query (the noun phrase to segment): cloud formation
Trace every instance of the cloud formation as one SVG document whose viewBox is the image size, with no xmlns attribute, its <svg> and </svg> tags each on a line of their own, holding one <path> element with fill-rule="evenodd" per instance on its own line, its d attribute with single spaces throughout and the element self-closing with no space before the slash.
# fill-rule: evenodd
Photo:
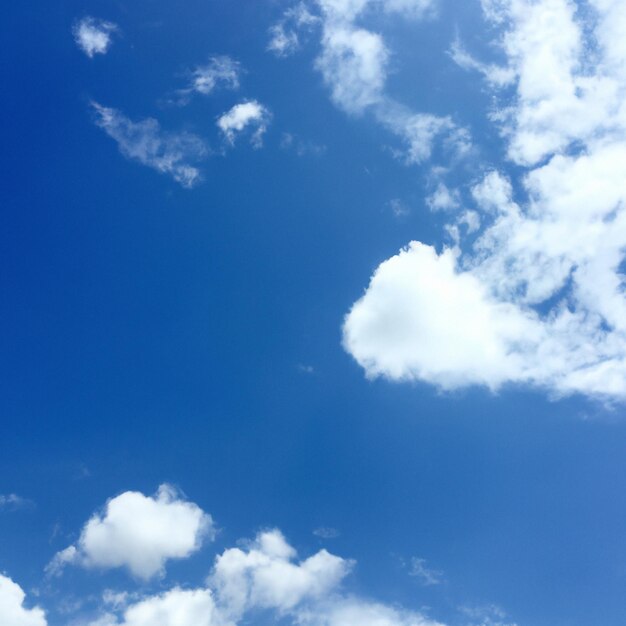
<svg viewBox="0 0 626 626">
<path fill-rule="evenodd" d="M 295 626 L 409 626 L 443 626 L 418 613 L 405 611 L 359 597 L 342 593 L 341 583 L 352 567 L 353 563 L 322 550 L 303 560 L 298 560 L 295 549 L 289 545 L 280 531 L 275 529 L 259 533 L 255 540 L 242 547 L 226 549 L 216 560 L 205 587 L 194 589 L 183 589 L 177 587 L 158 595 L 145 597 L 126 606 L 123 601 L 113 603 L 111 610 L 92 622 L 89 626 L 151 626 L 158 621 L 159 626 L 234 626 L 243 622 L 260 611 L 267 612 L 278 622 Z"/>
<path fill-rule="evenodd" d="M 332 100 L 339 108 L 352 115 L 361 115 L 368 112 L 374 115 L 375 119 L 401 140 L 405 146 L 404 150 L 396 150 L 397 155 L 408 164 L 420 163 L 430 158 L 435 140 L 443 138 L 445 147 L 455 154 L 465 154 L 472 144 L 467 130 L 458 127 L 451 117 L 417 112 L 393 99 L 385 90 L 390 56 L 390 52 L 381 34 L 357 25 L 359 18 L 371 11 L 381 11 L 398 14 L 406 19 L 422 18 L 430 12 L 434 4 L 429 0 L 398 0 L 387 2 L 376 0 L 318 0 L 322 18 L 321 52 L 314 63 L 330 91 Z"/>
<path fill-rule="evenodd" d="M 11 511 L 13 511 L 34 506 L 33 502 L 16 494 L 0 494 L 0 510 L 5 509 Z"/>
<path fill-rule="evenodd" d="M 275 24 L 270 27 L 269 32 L 270 38 L 267 49 L 279 57 L 284 57 L 289 56 L 296 52 L 300 47 L 300 33 L 308 31 L 319 22 L 319 16 L 314 15 L 305 2 L 300 3 L 287 9 L 280 20 Z"/>
<path fill-rule="evenodd" d="M 210 95 L 214 91 L 219 88 L 234 90 L 238 89 L 240 85 L 241 66 L 239 62 L 228 56 L 212 56 L 205 65 L 197 66 L 190 74 L 189 84 L 186 88 L 180 89 L 176 92 L 177 103 L 181 105 L 187 104 L 190 100 L 193 94 L 196 93 L 206 96 Z"/>
<path fill-rule="evenodd" d="M 126 567 L 136 578 L 147 579 L 164 574 L 165 563 L 171 559 L 186 558 L 199 549 L 205 538 L 213 538 L 214 531 L 212 519 L 195 504 L 183 500 L 171 486 L 163 484 L 154 497 L 148 497 L 138 492 L 126 492 L 108 501 L 102 514 L 96 514 L 84 526 L 77 544 L 69 547 L 57 554 L 47 568 L 48 574 L 58 574 L 66 564 L 74 564 L 82 567 L 104 569 Z"/>
<path fill-rule="evenodd" d="M 626 309 L 624 263 L 626 244 L 626 49 L 621 34 L 626 26 L 626 6 L 615 0 L 592 0 L 589 13 L 579 14 L 570 0 L 483 0 L 486 19 L 503 30 L 499 41 L 509 63 L 503 67 L 463 60 L 464 67 L 483 73 L 500 102 L 490 115 L 506 142 L 508 161 L 525 169 L 519 179 L 512 179 L 501 169 L 487 168 L 448 226 L 454 245 L 440 252 L 414 241 L 376 270 L 363 297 L 353 306 L 344 323 L 344 345 L 371 377 L 383 376 L 393 380 L 422 380 L 446 389 L 478 384 L 495 389 L 508 382 L 540 386 L 557 395 L 579 393 L 606 399 L 626 398 Z M 499 87 L 510 81 L 509 91 Z"/>
<path fill-rule="evenodd" d="M 231 145 L 235 143 L 236 136 L 249 128 L 255 129 L 250 139 L 254 148 L 261 148 L 263 141 L 263 136 L 267 129 L 271 116 L 268 109 L 255 100 L 251 100 L 236 105 L 218 118 L 217 125 Z"/>
<path fill-rule="evenodd" d="M 25 593 L 19 585 L 6 576 L 0 574 L 0 623 L 4 626 L 47 626 L 47 622 L 43 610 L 37 607 L 30 609 L 24 608 Z"/>
<path fill-rule="evenodd" d="M 118 27 L 114 23 L 91 17 L 85 17 L 79 21 L 74 25 L 73 32 L 76 43 L 87 56 L 92 58 L 97 54 L 106 54 L 111 46 L 113 34 L 118 31 Z"/>
<path fill-rule="evenodd" d="M 187 132 L 171 133 L 162 130 L 157 120 L 150 118 L 134 122 L 117 110 L 92 102 L 92 106 L 96 114 L 96 124 L 117 142 L 121 153 L 126 157 L 170 176 L 185 188 L 191 188 L 201 180 L 201 174 L 196 164 L 207 155 L 208 150 L 202 139 L 195 135 Z"/>
</svg>

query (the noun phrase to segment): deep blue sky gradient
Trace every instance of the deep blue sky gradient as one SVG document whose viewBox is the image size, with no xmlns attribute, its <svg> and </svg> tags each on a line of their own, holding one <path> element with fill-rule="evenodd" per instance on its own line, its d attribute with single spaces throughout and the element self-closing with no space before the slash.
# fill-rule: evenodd
<svg viewBox="0 0 626 626">
<path fill-rule="evenodd" d="M 0 103 L 3 124 L 0 229 L 0 493 L 17 493 L 34 501 L 34 508 L 0 513 L 0 566 L 24 587 L 56 600 L 129 583 L 125 574 L 67 571 L 61 582 L 44 583 L 42 569 L 56 551 L 71 543 L 87 518 L 111 496 L 131 488 L 151 494 L 163 480 L 172 482 L 217 519 L 219 539 L 186 562 L 171 564 L 167 581 L 201 582 L 216 552 L 263 527 L 280 527 L 304 556 L 321 546 L 358 561 L 351 587 L 385 601 L 430 608 L 434 618 L 455 620 L 458 606 L 497 603 L 521 626 L 620 626 L 626 614 L 626 428 L 621 408 L 608 409 L 577 398 L 553 401 L 538 392 L 509 388 L 496 395 L 480 390 L 441 394 L 427 386 L 370 382 L 340 345 L 342 318 L 361 293 L 376 265 L 414 238 L 441 246 L 441 218 L 425 209 L 426 170 L 404 167 L 385 148 L 396 140 L 366 118 L 352 119 L 334 107 L 314 68 L 315 36 L 300 55 L 281 61 L 264 52 L 268 28 L 283 8 L 278 2 L 208 1 L 13 3 L 1 22 L 3 93 Z M 407 25 L 390 19 L 384 27 L 396 33 L 390 92 L 417 109 L 456 116 L 482 138 L 483 157 L 497 159 L 503 147 L 484 117 L 489 98 L 445 54 L 457 29 L 480 44 L 479 3 L 446 2 L 437 22 Z M 254 151 L 244 143 L 207 161 L 204 184 L 191 191 L 120 155 L 116 144 L 94 125 L 89 99 L 120 109 L 133 120 L 157 116 L 164 129 L 195 131 L 220 150 L 215 117 L 246 96 L 269 106 L 274 116 L 263 150 Z M 246 68 L 240 93 L 222 91 L 182 108 L 163 106 L 163 97 L 185 84 L 184 71 L 213 54 L 230 54 Z M 110 19 L 123 29 L 108 55 L 89 60 L 74 46 L 71 24 L 86 13 Z M 421 587 L 402 564 L 415 555 L 445 574 L 443 586 Z M 323 156 L 298 156 L 279 147 L 282 131 L 327 147 Z M 318 525 L 337 528 L 342 535 L 324 542 L 311 534 Z M 397 220 L 387 205 L 397 197 L 412 210 Z M 62 615 L 50 615 L 51 626 L 64 623 Z"/>
</svg>

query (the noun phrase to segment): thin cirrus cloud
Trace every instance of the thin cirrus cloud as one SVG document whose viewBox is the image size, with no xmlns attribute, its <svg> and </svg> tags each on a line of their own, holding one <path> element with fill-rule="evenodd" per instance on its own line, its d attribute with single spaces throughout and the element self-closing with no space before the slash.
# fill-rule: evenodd
<svg viewBox="0 0 626 626">
<path fill-rule="evenodd" d="M 73 32 L 76 43 L 79 47 L 88 57 L 92 58 L 97 54 L 106 54 L 111 46 L 113 35 L 119 30 L 117 25 L 111 22 L 91 17 L 86 17 L 76 22 L 73 28 Z"/>
<path fill-rule="evenodd" d="M 10 578 L 0 573 L 0 623 L 6 626 L 47 626 L 47 622 L 44 611 L 40 607 L 28 608 L 24 607 L 25 593 L 21 587 Z"/>
<path fill-rule="evenodd" d="M 272 115 L 266 107 L 255 100 L 251 100 L 236 105 L 218 118 L 217 125 L 224 135 L 227 140 L 232 146 L 235 142 L 237 135 L 249 129 L 253 130 L 250 141 L 254 148 L 260 148 L 263 143 L 263 137 L 266 131 Z"/>
<path fill-rule="evenodd" d="M 200 548 L 205 538 L 212 539 L 214 535 L 213 519 L 193 503 L 183 500 L 172 486 L 163 484 L 153 498 L 137 492 L 126 492 L 108 501 L 102 514 L 96 514 L 85 524 L 77 543 L 56 554 L 47 567 L 47 575 L 59 575 L 66 565 L 76 565 L 87 568 L 107 569 L 126 567 L 134 577 L 146 580 L 163 574 L 166 562 L 171 559 L 182 559 L 188 557 Z"/>
<path fill-rule="evenodd" d="M 92 102 L 92 106 L 96 114 L 96 124 L 117 142 L 121 153 L 127 158 L 138 162 L 171 177 L 185 188 L 190 188 L 196 185 L 202 178 L 197 164 L 207 156 L 208 149 L 204 141 L 196 135 L 186 132 L 169 132 L 162 130 L 157 120 L 150 118 L 139 121 L 133 121 L 117 110 Z"/>
<path fill-rule="evenodd" d="M 356 302 L 344 321 L 344 345 L 371 378 L 380 376 L 397 381 L 422 380 L 447 390 L 476 384 L 496 389 L 507 383 L 534 385 L 556 396 L 578 393 L 608 401 L 626 398 L 626 309 L 624 267 L 626 243 L 626 118 L 626 49 L 622 35 L 626 25 L 626 7 L 619 1 L 593 0 L 588 13 L 580 14 L 570 0 L 510 0 L 503 2 L 483 0 L 484 17 L 501 32 L 497 41 L 509 62 L 501 67 L 476 61 L 457 44 L 452 56 L 467 70 L 482 73 L 498 104 L 488 113 L 505 141 L 507 161 L 501 168 L 487 166 L 481 179 L 470 185 L 470 192 L 460 204 L 447 227 L 454 244 L 442 251 L 415 241 L 377 268 L 363 297 Z M 522 175 L 514 180 L 506 173 L 510 163 L 522 169 Z"/>
</svg>

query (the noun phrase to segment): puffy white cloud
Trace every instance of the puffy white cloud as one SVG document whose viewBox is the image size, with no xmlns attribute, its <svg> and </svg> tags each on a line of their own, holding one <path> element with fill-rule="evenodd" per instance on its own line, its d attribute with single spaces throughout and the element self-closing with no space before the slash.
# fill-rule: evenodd
<svg viewBox="0 0 626 626">
<path fill-rule="evenodd" d="M 322 550 L 301 562 L 295 562 L 296 552 L 286 541 L 280 531 L 273 530 L 260 533 L 248 549 L 233 548 L 227 550 L 217 558 L 211 580 L 222 603 L 226 605 L 232 614 L 239 615 L 252 608 L 275 609 L 285 613 L 303 601 L 323 597 L 338 585 L 350 570 L 352 563 Z"/>
<path fill-rule="evenodd" d="M 344 323 L 344 346 L 364 368 L 369 377 L 383 376 L 397 380 L 423 379 L 449 389 L 474 382 L 495 388 L 516 370 L 517 360 L 512 351 L 523 336 L 533 337 L 537 333 L 534 319 L 516 310 L 514 306 L 493 300 L 479 280 L 470 274 L 457 272 L 455 254 L 449 248 L 440 255 L 431 247 L 414 242 L 378 267 L 364 296 L 353 306 Z"/>
<path fill-rule="evenodd" d="M 177 587 L 158 595 L 129 600 L 128 594 L 108 592 L 105 613 L 89 626 L 233 626 L 247 622 L 260 613 L 266 615 L 267 623 L 282 623 L 297 626 L 432 626 L 443 626 L 419 613 L 401 610 L 357 596 L 344 595 L 341 590 L 341 582 L 352 567 L 353 563 L 322 550 L 299 562 L 295 550 L 277 529 L 260 533 L 255 540 L 240 548 L 227 549 L 217 557 L 205 588 L 184 589 Z"/>
<path fill-rule="evenodd" d="M 271 116 L 268 109 L 255 100 L 237 104 L 217 119 L 217 125 L 224 134 L 228 141 L 233 144 L 237 134 L 242 132 L 250 126 L 255 129 L 251 139 L 252 145 L 257 148 L 261 147 L 264 135 L 267 129 Z"/>
<path fill-rule="evenodd" d="M 195 163 L 205 157 L 208 151 L 204 142 L 197 136 L 187 132 L 171 133 L 162 130 L 157 120 L 150 118 L 136 122 L 132 121 L 117 110 L 92 102 L 96 115 L 96 124 L 117 142 L 121 153 L 127 158 L 137 161 L 162 173 L 168 174 L 184 187 L 191 188 L 201 180 L 201 174 Z"/>
<path fill-rule="evenodd" d="M 316 66 L 321 72 L 326 83 L 330 88 L 333 102 L 349 113 L 360 113 L 367 107 L 381 102 L 386 78 L 386 69 L 389 55 L 382 38 L 379 34 L 355 27 L 350 23 L 330 23 L 325 26 L 322 43 L 322 52 L 316 62 Z"/>
<path fill-rule="evenodd" d="M 119 619 L 113 615 L 106 615 L 90 625 L 92 626 L 227 626 L 227 622 L 223 621 L 216 608 L 211 591 L 207 589 L 186 590 L 179 588 L 174 588 L 164 593 L 143 599 L 127 608 Z"/>
<path fill-rule="evenodd" d="M 88 57 L 92 58 L 96 54 L 105 54 L 108 50 L 112 42 L 112 35 L 119 29 L 114 23 L 90 17 L 85 17 L 79 21 L 74 25 L 73 32 L 76 43 Z"/>
<path fill-rule="evenodd" d="M 596 9 L 596 15 L 589 15 L 585 23 L 577 14 L 577 6 L 572 0 L 544 0 L 537 2 L 526 0 L 483 0 L 483 7 L 487 18 L 505 28 L 500 45 L 508 60 L 508 65 L 502 66 L 478 62 L 456 41 L 451 54 L 463 68 L 479 70 L 493 87 L 515 84 L 516 96 L 512 102 L 505 98 L 492 117 L 500 123 L 504 135 L 509 141 L 509 156 L 514 162 L 528 166 L 536 164 L 552 154 L 563 151 L 573 142 L 585 142 L 606 132 L 613 132 L 624 126 L 623 107 L 624 81 L 622 37 L 617 30 L 620 24 L 626 24 L 625 12 L 622 3 L 602 0 L 590 2 L 591 10 Z"/>
<path fill-rule="evenodd" d="M 430 619 L 419 613 L 404 611 L 385 605 L 356 598 L 346 598 L 334 601 L 307 611 L 301 611 L 297 623 L 302 626 L 436 626 L 443 626 L 443 624 Z"/>
<path fill-rule="evenodd" d="M 24 608 L 25 593 L 19 585 L 6 576 L 0 574 L 0 623 L 4 626 L 46 626 L 47 622 L 43 610 L 37 607 L 30 609 Z"/>
<path fill-rule="evenodd" d="M 487 17 L 504 28 L 502 43 L 516 90 L 494 119 L 502 130 L 510 161 L 527 168 L 516 181 L 492 169 L 470 189 L 476 210 L 469 210 L 459 200 L 458 213 L 446 228 L 456 246 L 437 255 L 432 248 L 415 243 L 378 267 L 364 296 L 355 304 L 344 324 L 344 345 L 370 376 L 383 376 L 396 380 L 423 380 L 447 389 L 477 383 L 494 389 L 507 382 L 541 385 L 555 395 L 581 393 L 606 399 L 626 397 L 626 279 L 624 269 L 626 242 L 626 111 L 626 48 L 614 24 L 626 24 L 624 4 L 605 0 L 593 2 L 595 13 L 575 14 L 573 3 L 566 0 L 504 0 L 484 2 Z"/>
<path fill-rule="evenodd" d="M 90 568 L 108 568 L 127 567 L 135 577 L 146 579 L 163 574 L 166 560 L 186 558 L 199 549 L 205 537 L 212 538 L 214 532 L 212 519 L 195 504 L 183 500 L 171 486 L 163 484 L 153 498 L 137 492 L 128 491 L 108 501 L 102 514 L 96 514 L 85 525 L 76 546 L 72 546 L 57 554 L 48 568 L 49 573 L 56 575 L 65 564 L 71 563 Z"/>
</svg>

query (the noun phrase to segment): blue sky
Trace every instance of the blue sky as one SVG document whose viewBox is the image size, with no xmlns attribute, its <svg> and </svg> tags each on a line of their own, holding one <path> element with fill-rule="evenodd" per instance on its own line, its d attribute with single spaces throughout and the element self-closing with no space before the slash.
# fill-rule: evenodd
<svg viewBox="0 0 626 626">
<path fill-rule="evenodd" d="M 0 625 L 5 626 L 222 626 L 275 624 L 325 626 L 619 626 L 626 616 L 626 424 L 626 305 L 623 274 L 626 243 L 626 87 L 625 6 L 618 0 L 372 0 L 125 2 L 12 3 L 2 24 L 4 149 L 1 224 L 0 377 Z"/>
</svg>

